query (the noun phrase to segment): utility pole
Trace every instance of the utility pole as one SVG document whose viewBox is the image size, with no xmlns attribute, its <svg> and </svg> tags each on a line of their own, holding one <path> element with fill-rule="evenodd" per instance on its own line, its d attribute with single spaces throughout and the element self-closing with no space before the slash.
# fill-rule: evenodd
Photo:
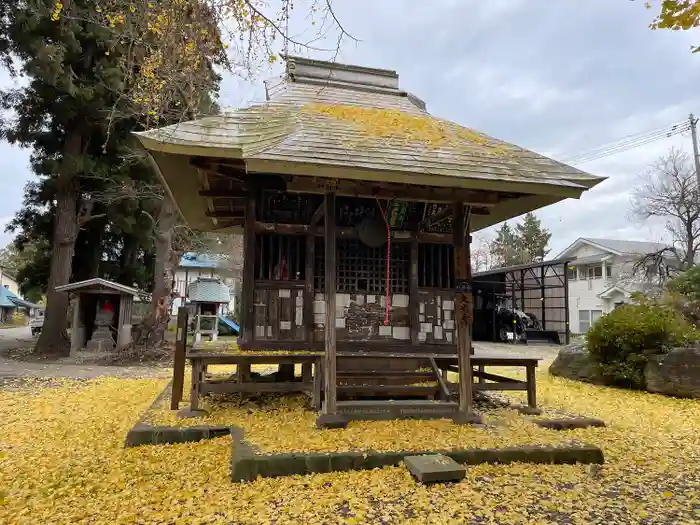
<svg viewBox="0 0 700 525">
<path fill-rule="evenodd" d="M 698 119 L 691 113 L 689 116 L 691 134 L 693 149 L 693 155 L 695 166 L 695 171 L 698 182 L 698 187 L 700 192 L 700 154 L 698 150 L 698 143 L 696 126 Z"/>
</svg>

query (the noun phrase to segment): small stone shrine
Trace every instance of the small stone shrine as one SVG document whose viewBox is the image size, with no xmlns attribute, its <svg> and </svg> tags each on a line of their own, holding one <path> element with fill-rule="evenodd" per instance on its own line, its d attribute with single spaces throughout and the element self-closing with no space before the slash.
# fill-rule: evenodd
<svg viewBox="0 0 700 525">
<path fill-rule="evenodd" d="M 200 343 L 203 336 L 207 336 L 211 341 L 217 341 L 218 331 L 219 316 L 222 304 L 227 304 L 231 301 L 229 288 L 222 280 L 215 278 L 204 278 L 200 277 L 189 285 L 188 294 L 189 303 L 194 306 L 195 323 L 194 332 L 194 339 L 195 343 Z"/>
<path fill-rule="evenodd" d="M 98 308 L 95 319 L 93 331 L 91 337 L 87 342 L 86 349 L 92 351 L 101 351 L 113 349 L 115 342 L 110 329 L 113 323 L 114 317 L 114 309 L 109 299 L 105 299 L 98 303 Z"/>
<path fill-rule="evenodd" d="M 137 289 L 99 278 L 94 278 L 89 280 L 73 283 L 57 287 L 56 292 L 69 292 L 74 296 L 73 305 L 73 315 L 71 329 L 71 352 L 82 350 L 103 352 L 124 347 L 131 342 L 131 316 L 133 299 L 137 294 Z"/>
</svg>

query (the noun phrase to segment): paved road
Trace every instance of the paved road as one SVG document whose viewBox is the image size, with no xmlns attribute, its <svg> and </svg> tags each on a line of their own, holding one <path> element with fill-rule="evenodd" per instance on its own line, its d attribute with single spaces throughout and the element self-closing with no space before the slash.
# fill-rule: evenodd
<svg viewBox="0 0 700 525">
<path fill-rule="evenodd" d="M 30 362 L 8 359 L 0 356 L 0 377 L 62 377 L 83 379 L 106 376 L 125 377 L 167 377 L 168 371 L 162 368 L 141 366 L 110 366 L 98 365 L 87 362 L 82 359 L 73 357 L 47 361 Z M 543 345 L 516 345 L 497 343 L 474 342 L 475 351 L 479 353 L 491 353 L 500 355 L 527 356 L 534 356 L 542 358 L 545 362 L 553 360 L 556 356 L 560 347 Z M 32 346 L 35 342 L 28 327 L 0 329 L 0 351 L 10 348 L 22 348 Z"/>
<path fill-rule="evenodd" d="M 555 359 L 559 351 L 563 347 L 555 345 L 514 344 L 483 342 L 474 342 L 474 348 L 476 353 L 495 354 L 522 357 L 538 357 L 545 361 L 551 361 Z"/>
<path fill-rule="evenodd" d="M 164 368 L 140 366 L 106 366 L 83 362 L 78 358 L 73 357 L 54 359 L 47 361 L 23 361 L 10 359 L 0 356 L 0 377 L 62 377 L 78 379 L 85 379 L 108 376 L 121 377 L 165 377 L 169 374 Z M 31 347 L 36 341 L 28 327 L 0 329 L 0 351 L 9 349 Z"/>
<path fill-rule="evenodd" d="M 22 327 L 1 329 L 0 330 L 0 351 L 9 348 L 15 348 L 29 346 L 34 342 L 29 326 Z"/>
</svg>

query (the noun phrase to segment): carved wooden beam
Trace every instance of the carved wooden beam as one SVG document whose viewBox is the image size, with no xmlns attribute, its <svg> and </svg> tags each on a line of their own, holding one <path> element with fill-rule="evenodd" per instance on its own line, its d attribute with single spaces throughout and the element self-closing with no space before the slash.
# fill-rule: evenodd
<svg viewBox="0 0 700 525">
<path fill-rule="evenodd" d="M 427 230 L 444 220 L 451 216 L 453 212 L 453 206 L 448 206 L 438 213 L 432 216 L 426 217 L 420 224 L 419 228 L 423 230 Z"/>
<path fill-rule="evenodd" d="M 310 225 L 313 226 L 317 224 L 324 216 L 325 209 L 324 208 L 325 201 L 322 201 L 317 208 L 312 216 L 310 221 Z"/>
<path fill-rule="evenodd" d="M 228 218 L 235 219 L 240 218 L 244 218 L 245 214 L 244 210 L 233 210 L 229 211 L 221 210 L 217 210 L 211 211 L 206 212 L 206 216 L 212 218 L 220 218 L 224 219 Z"/>
<path fill-rule="evenodd" d="M 276 233 L 292 235 L 305 235 L 324 236 L 324 228 L 320 226 L 302 225 L 294 224 L 266 223 L 255 221 L 255 231 L 261 233 Z M 448 233 L 437 233 L 421 232 L 417 234 L 415 232 L 400 230 L 392 230 L 392 238 L 396 241 L 409 241 L 415 237 L 421 242 L 443 243 L 452 244 L 452 234 Z M 335 227 L 336 237 L 353 239 L 358 238 L 357 229 L 350 227 Z"/>
<path fill-rule="evenodd" d="M 196 156 L 190 159 L 190 164 L 198 168 L 207 169 L 211 166 L 218 165 L 226 166 L 244 171 L 245 173 L 246 167 L 245 161 L 241 159 L 219 158 Z"/>
<path fill-rule="evenodd" d="M 335 180 L 337 187 L 337 195 L 389 199 L 395 199 L 407 201 L 451 203 L 457 200 L 469 205 L 484 207 L 492 207 L 499 203 L 499 192 L 493 192 L 455 188 L 436 188 L 413 185 L 403 185 L 387 183 L 376 183 L 364 181 Z M 328 179 L 291 176 L 287 185 L 287 192 L 308 193 L 322 194 L 326 190 Z"/>
<path fill-rule="evenodd" d="M 240 188 L 224 189 L 213 189 L 203 190 L 199 191 L 200 197 L 211 198 L 241 198 L 243 201 L 248 191 L 242 186 Z"/>
</svg>

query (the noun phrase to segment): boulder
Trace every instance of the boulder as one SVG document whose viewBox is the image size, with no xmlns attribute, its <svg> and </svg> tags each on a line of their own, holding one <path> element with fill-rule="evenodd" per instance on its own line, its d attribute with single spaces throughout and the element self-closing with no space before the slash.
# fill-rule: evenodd
<svg viewBox="0 0 700 525">
<path fill-rule="evenodd" d="M 700 346 L 684 348 L 676 348 L 664 355 L 657 355 L 650 358 L 645 368 L 644 374 L 648 392 L 658 393 L 680 397 L 695 398 L 700 399 Z"/>
<path fill-rule="evenodd" d="M 571 344 L 562 348 L 556 358 L 549 367 L 549 371 L 550 375 L 576 380 L 590 382 L 598 382 L 595 365 L 590 355 L 583 344 Z"/>
</svg>

